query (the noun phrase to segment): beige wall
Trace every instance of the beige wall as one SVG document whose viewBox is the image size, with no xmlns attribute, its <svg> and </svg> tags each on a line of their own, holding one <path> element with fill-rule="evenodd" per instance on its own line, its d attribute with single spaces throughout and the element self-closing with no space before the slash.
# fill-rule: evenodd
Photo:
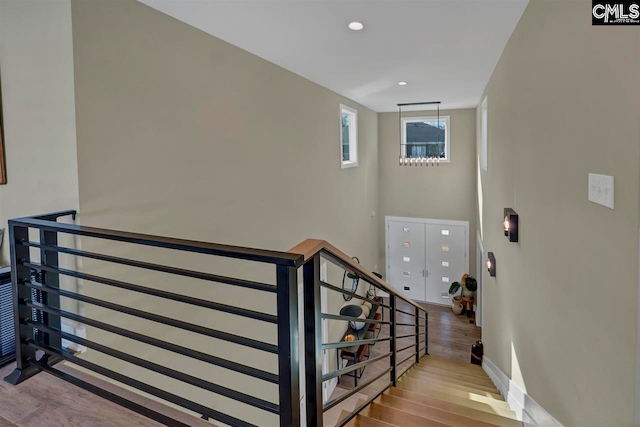
<svg viewBox="0 0 640 427">
<path fill-rule="evenodd" d="M 479 197 L 484 250 L 496 253 L 497 277 L 492 279 L 484 272 L 485 309 L 483 335 L 486 356 L 561 423 L 568 426 L 633 426 L 637 314 L 639 165 L 640 149 L 640 32 L 634 27 L 592 27 L 589 1 L 531 1 L 509 42 L 487 86 L 489 151 L 488 172 L 482 171 Z M 614 211 L 587 201 L 587 174 L 591 172 L 615 176 L 615 207 Z M 521 241 L 509 244 L 501 230 L 503 207 L 513 207 L 519 215 Z"/>
<path fill-rule="evenodd" d="M 379 139 L 379 159 L 380 205 L 379 226 L 382 231 L 379 236 L 379 257 L 380 273 L 385 273 L 385 249 L 384 216 L 395 216 L 468 221 L 470 226 L 469 249 L 469 273 L 475 276 L 476 264 L 476 233 L 475 229 L 476 205 L 475 185 L 476 177 L 475 140 L 476 136 L 475 109 L 443 110 L 439 114 L 450 116 L 450 149 L 451 163 L 441 163 L 439 167 L 399 167 L 398 162 L 399 150 L 398 113 L 379 113 L 378 129 Z M 403 117 L 436 115 L 436 111 L 402 112 Z"/>
<path fill-rule="evenodd" d="M 54 211 L 78 208 L 78 179 L 76 149 L 73 61 L 70 1 L 6 1 L 0 1 L 0 54 L 6 164 L 9 183 L 0 186 L 0 228 L 6 228 L 8 219 Z M 9 263 L 9 237 L 7 228 L 0 256 L 0 265 Z"/>
<path fill-rule="evenodd" d="M 307 237 L 326 239 L 350 255 L 357 255 L 368 269 L 377 262 L 378 220 L 370 214 L 378 207 L 377 114 L 307 80 L 132 0 L 110 2 L 72 1 L 74 44 L 81 221 L 85 224 L 183 238 L 286 251 Z M 260 340 L 275 342 L 275 327 L 169 303 L 85 282 L 82 289 L 88 294 Z M 205 284 L 142 272 L 125 272 L 97 262 L 84 262 L 84 269 L 129 281 L 271 313 L 275 312 L 275 298 L 250 292 L 237 292 L 224 285 Z M 272 356 L 157 326 L 88 306 L 85 313 L 168 340 L 195 347 L 207 352 L 274 372 L 276 364 Z M 213 380 L 229 387 L 277 402 L 277 388 L 199 363 L 180 363 L 169 354 L 89 329 L 88 336 L 118 348 Z M 236 263 L 217 263 L 208 257 L 189 257 L 153 250 L 141 250 L 83 240 L 83 248 L 271 282 L 275 279 L 275 268 Z M 194 399 L 260 425 L 275 425 L 275 417 L 154 375 L 88 351 L 86 357 Z M 359 167 L 346 169 L 340 168 L 339 103 L 358 109 Z M 343 297 L 334 293 L 330 307 L 339 307 Z"/>
</svg>

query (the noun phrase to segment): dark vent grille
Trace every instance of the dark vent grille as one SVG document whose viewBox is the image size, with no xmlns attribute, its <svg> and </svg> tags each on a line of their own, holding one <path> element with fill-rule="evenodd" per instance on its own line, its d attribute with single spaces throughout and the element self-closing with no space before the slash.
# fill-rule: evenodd
<svg viewBox="0 0 640 427">
<path fill-rule="evenodd" d="M 42 292 L 37 289 L 31 289 L 31 301 L 39 303 L 43 303 Z M 34 308 L 32 310 L 32 319 L 37 322 L 44 323 L 44 313 L 41 311 Z M 43 278 L 43 273 L 33 270 L 31 274 L 31 278 L 32 282 L 40 283 L 44 283 Z M 43 337 L 43 332 L 36 328 L 34 328 L 35 338 L 37 340 L 41 340 Z"/>
<path fill-rule="evenodd" d="M 11 282 L 6 279 L 0 279 L 0 358 L 13 354 L 15 351 L 15 334 L 13 316 L 12 293 L 12 287 Z"/>
</svg>

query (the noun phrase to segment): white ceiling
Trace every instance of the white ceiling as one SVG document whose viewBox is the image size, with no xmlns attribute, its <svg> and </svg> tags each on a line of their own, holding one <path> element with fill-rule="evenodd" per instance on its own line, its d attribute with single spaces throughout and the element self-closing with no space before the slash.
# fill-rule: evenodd
<svg viewBox="0 0 640 427">
<path fill-rule="evenodd" d="M 379 112 L 397 111 L 396 103 L 442 101 L 442 109 L 475 107 L 504 48 L 529 0 L 138 0 L 143 3 L 304 77 Z M 358 32 L 348 30 L 347 23 L 360 20 L 366 27 Z M 408 81 L 407 86 L 399 86 L 398 81 Z"/>
</svg>

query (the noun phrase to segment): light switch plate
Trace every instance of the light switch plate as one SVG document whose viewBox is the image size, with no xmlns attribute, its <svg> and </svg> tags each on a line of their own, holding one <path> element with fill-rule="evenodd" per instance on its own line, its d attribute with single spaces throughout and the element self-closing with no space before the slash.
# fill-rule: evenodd
<svg viewBox="0 0 640 427">
<path fill-rule="evenodd" d="M 589 173 L 588 176 L 588 200 L 614 210 L 614 177 L 612 176 Z"/>
</svg>

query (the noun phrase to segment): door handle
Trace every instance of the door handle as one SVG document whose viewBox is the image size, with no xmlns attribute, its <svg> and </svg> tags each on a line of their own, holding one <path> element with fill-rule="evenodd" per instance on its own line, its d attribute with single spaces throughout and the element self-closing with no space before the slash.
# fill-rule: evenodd
<svg viewBox="0 0 640 427">
<path fill-rule="evenodd" d="M 422 272 L 423 277 L 429 277 L 429 271 L 425 269 Z"/>
</svg>

